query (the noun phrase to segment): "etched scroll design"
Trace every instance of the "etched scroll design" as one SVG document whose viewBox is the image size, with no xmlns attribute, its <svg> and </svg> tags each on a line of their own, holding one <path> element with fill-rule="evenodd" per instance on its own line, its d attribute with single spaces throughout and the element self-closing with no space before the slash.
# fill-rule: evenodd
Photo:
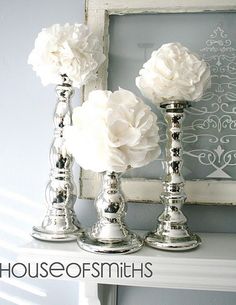
<svg viewBox="0 0 236 305">
<path fill-rule="evenodd" d="M 185 155 L 198 161 L 199 166 L 204 166 L 203 172 L 207 169 L 207 175 L 203 178 L 233 178 L 228 168 L 236 165 L 236 50 L 232 45 L 232 41 L 229 39 L 222 26 L 218 26 L 213 32 L 205 43 L 205 47 L 200 50 L 201 55 L 210 65 L 212 77 L 212 86 L 205 94 L 201 100 L 186 111 L 187 112 L 184 129 L 184 134 L 183 138 L 184 150 Z"/>
</svg>

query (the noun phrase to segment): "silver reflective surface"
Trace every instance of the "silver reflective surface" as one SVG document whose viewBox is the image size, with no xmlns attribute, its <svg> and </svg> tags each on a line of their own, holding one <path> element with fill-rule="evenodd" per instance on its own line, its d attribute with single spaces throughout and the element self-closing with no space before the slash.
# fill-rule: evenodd
<svg viewBox="0 0 236 305">
<path fill-rule="evenodd" d="M 150 56 L 152 51 L 159 48 L 164 43 L 178 41 L 200 55 L 210 64 L 212 76 L 212 87 L 206 93 L 201 101 L 185 111 L 189 114 L 183 124 L 184 165 L 183 170 L 184 175 L 187 180 L 200 179 L 236 179 L 236 146 L 235 142 L 236 136 L 236 36 L 235 32 L 236 24 L 236 12 L 221 12 L 219 13 L 186 13 L 114 16 L 110 17 L 110 46 L 109 69 L 109 89 L 116 90 L 119 86 L 132 91 L 141 97 L 141 94 L 135 85 L 135 78 L 143 64 Z M 134 177 L 161 178 L 164 174 L 160 159 L 141 169 L 137 169 L 127 172 L 128 175 Z M 160 110 L 155 109 L 147 99 L 146 101 L 158 115 L 163 151 L 161 159 L 164 160 L 164 149 L 166 138 L 166 124 Z"/>
<path fill-rule="evenodd" d="M 78 237 L 78 243 L 81 248 L 87 251 L 105 253 L 129 253 L 137 251 L 142 247 L 143 243 L 142 239 L 135 234 L 129 231 L 124 221 L 126 213 L 127 207 L 124 197 L 120 189 L 120 183 L 119 174 L 112 172 L 105 172 L 103 178 L 102 190 L 95 201 L 95 205 L 98 216 L 98 220 L 94 226 L 88 231 Z"/>
<path fill-rule="evenodd" d="M 76 188 L 73 181 L 71 166 L 72 168 L 73 158 L 67 151 L 65 145 L 64 132 L 64 128 L 71 125 L 71 115 L 70 100 L 73 94 L 73 89 L 70 80 L 64 74 L 62 85 L 57 85 L 56 90 L 58 100 L 54 115 L 54 124 L 55 126 L 54 137 L 50 152 L 51 173 L 49 182 L 46 188 L 46 194 L 47 210 L 46 215 L 40 227 L 33 227 L 33 231 L 32 236 L 40 240 L 53 241 L 64 241 L 76 239 L 80 227 L 73 209 L 76 198 Z"/>
<path fill-rule="evenodd" d="M 145 240 L 148 245 L 152 247 L 164 250 L 175 251 L 188 250 L 197 247 L 201 242 L 200 238 L 189 230 L 187 226 L 187 220 L 182 211 L 181 208 L 186 199 L 186 195 L 184 191 L 184 179 L 181 172 L 183 163 L 182 154 L 183 156 L 182 137 L 183 132 L 182 129 L 182 124 L 185 116 L 184 113 L 184 109 L 188 106 L 188 102 L 170 102 L 161 105 L 165 110 L 165 119 L 167 123 L 167 137 L 166 150 L 165 173 L 163 181 L 163 191 L 161 195 L 161 201 L 165 207 L 163 212 L 158 219 L 159 222 L 156 231 L 148 233 Z"/>
</svg>

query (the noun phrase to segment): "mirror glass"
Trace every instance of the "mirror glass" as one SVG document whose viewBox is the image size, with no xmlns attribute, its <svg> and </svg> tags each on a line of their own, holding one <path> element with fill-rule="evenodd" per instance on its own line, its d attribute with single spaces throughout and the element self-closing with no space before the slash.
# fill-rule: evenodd
<svg viewBox="0 0 236 305">
<path fill-rule="evenodd" d="M 159 48 L 162 44 L 170 42 L 179 42 L 201 56 L 210 64 L 212 76 L 212 87 L 206 92 L 201 101 L 192 103 L 192 107 L 187 110 L 183 128 L 184 164 L 183 173 L 186 180 L 205 179 L 225 179 L 236 180 L 236 46 L 236 13 L 230 12 L 224 12 L 212 13 L 172 13 L 111 16 L 109 29 L 110 33 L 109 69 L 108 89 L 116 90 L 120 87 L 133 91 L 138 96 L 142 97 L 157 115 L 160 130 L 162 153 L 160 159 L 143 168 L 130 170 L 125 175 L 129 177 L 139 177 L 157 179 L 163 176 L 162 162 L 164 155 L 166 125 L 163 118 L 162 110 L 158 109 L 149 101 L 143 98 L 135 84 L 135 79 L 144 62 L 150 58 L 152 51 Z"/>
</svg>

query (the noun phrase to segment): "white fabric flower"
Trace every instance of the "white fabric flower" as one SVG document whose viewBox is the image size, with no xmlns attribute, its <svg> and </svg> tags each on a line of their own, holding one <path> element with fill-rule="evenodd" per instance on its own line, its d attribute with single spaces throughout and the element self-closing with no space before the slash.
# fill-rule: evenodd
<svg viewBox="0 0 236 305">
<path fill-rule="evenodd" d="M 123 172 L 129 167 L 134 168 L 144 166 L 158 157 L 160 153 L 158 130 L 156 123 L 157 117 L 143 101 L 137 98 L 134 94 L 126 90 L 120 89 L 116 92 L 97 90 L 93 91 L 88 95 L 88 100 L 79 107 L 75 108 L 73 112 L 73 126 L 68 126 L 65 132 L 66 144 L 68 150 L 75 158 L 82 168 L 97 172 L 110 171 Z"/>
<path fill-rule="evenodd" d="M 96 77 L 96 72 L 101 63 L 105 60 L 105 56 L 102 52 L 102 48 L 97 38 L 91 33 L 86 25 L 80 24 L 71 25 L 67 23 L 64 25 L 55 24 L 48 28 L 44 28 L 38 35 L 35 42 L 35 47 L 30 54 L 27 62 L 32 65 L 34 70 L 41 79 L 43 85 L 54 84 L 59 84 L 61 81 L 61 75 L 66 74 L 72 82 L 72 85 L 79 88 L 90 80 L 95 79 Z"/>
<path fill-rule="evenodd" d="M 197 55 L 193 54 L 185 47 L 178 43 L 169 43 L 161 46 L 161 48 L 153 52 L 150 59 L 145 63 L 139 73 L 139 75 L 136 79 L 136 84 L 143 95 L 157 104 L 168 100 L 191 101 L 196 101 L 200 99 L 206 89 L 210 87 L 210 69 L 208 65 L 204 60 L 200 60 Z"/>
</svg>

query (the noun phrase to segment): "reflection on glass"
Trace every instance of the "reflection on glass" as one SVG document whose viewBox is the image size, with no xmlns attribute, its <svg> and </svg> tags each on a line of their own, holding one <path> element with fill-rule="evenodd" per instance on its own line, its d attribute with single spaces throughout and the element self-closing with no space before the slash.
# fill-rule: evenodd
<svg viewBox="0 0 236 305">
<path fill-rule="evenodd" d="M 135 79 L 144 62 L 149 58 L 153 50 L 158 49 L 163 43 L 174 42 L 179 42 L 200 55 L 210 64 L 212 76 L 212 87 L 206 92 L 201 101 L 193 105 L 186 113 L 183 138 L 184 150 L 184 164 L 183 173 L 186 179 L 190 180 L 197 179 L 227 179 L 236 180 L 236 61 L 236 13 L 191 13 L 144 15 L 110 16 L 110 44 L 108 89 L 115 90 L 119 87 L 133 91 L 136 95 L 142 96 L 135 84 Z M 132 177 L 161 178 L 163 174 L 162 163 L 164 156 L 165 129 L 166 125 L 160 110 L 155 108 L 149 101 L 145 100 L 152 108 L 158 116 L 162 146 L 162 154 L 160 159 L 143 168 L 128 171 L 127 176 Z"/>
</svg>

